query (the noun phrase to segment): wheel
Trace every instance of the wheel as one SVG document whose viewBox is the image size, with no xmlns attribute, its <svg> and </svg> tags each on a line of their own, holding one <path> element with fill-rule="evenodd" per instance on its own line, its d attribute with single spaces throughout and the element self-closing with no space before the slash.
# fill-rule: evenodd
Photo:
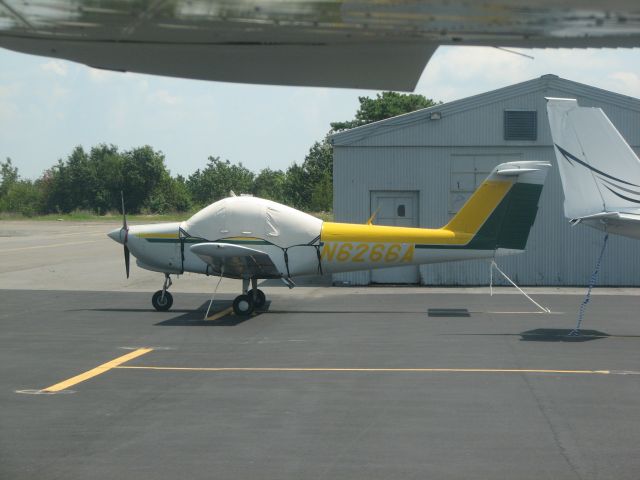
<svg viewBox="0 0 640 480">
<path fill-rule="evenodd" d="M 254 309 L 254 305 L 252 299 L 249 295 L 241 295 L 237 296 L 233 302 L 233 309 L 235 314 L 239 316 L 247 316 L 251 314 Z"/>
<path fill-rule="evenodd" d="M 168 291 L 164 293 L 164 299 L 162 296 L 162 289 L 153 294 L 152 299 L 152 304 L 154 308 L 158 311 L 168 311 L 171 307 L 173 303 L 173 299 L 172 295 Z"/>
<path fill-rule="evenodd" d="M 246 294 L 253 300 L 254 308 L 258 309 L 262 308 L 265 304 L 266 300 L 266 297 L 263 291 L 259 289 L 256 289 L 256 294 L 255 299 L 253 295 L 254 290 L 251 290 Z"/>
</svg>

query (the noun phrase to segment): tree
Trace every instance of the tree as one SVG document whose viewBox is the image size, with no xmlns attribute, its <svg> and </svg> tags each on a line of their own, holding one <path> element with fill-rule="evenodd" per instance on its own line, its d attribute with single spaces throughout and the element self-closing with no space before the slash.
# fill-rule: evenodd
<svg viewBox="0 0 640 480">
<path fill-rule="evenodd" d="M 332 198 L 332 183 L 333 149 L 326 136 L 322 141 L 313 144 L 301 165 L 293 164 L 287 171 L 285 185 L 285 197 L 286 201 L 297 208 L 308 210 L 331 210 Z"/>
<path fill-rule="evenodd" d="M 165 213 L 171 211 L 176 211 L 181 212 L 188 211 L 191 207 L 191 197 L 186 185 L 185 178 L 179 175 L 176 179 L 167 174 L 145 202 L 145 209 L 152 213 Z"/>
<path fill-rule="evenodd" d="M 19 177 L 18 172 L 18 168 L 13 166 L 11 159 L 7 157 L 5 162 L 0 162 L 0 176 L 2 177 L 0 183 L 0 198 L 4 197 L 12 186 L 18 181 Z"/>
<path fill-rule="evenodd" d="M 99 214 L 104 214 L 110 211 L 115 211 L 119 212 L 121 209 L 121 190 L 126 196 L 128 192 L 124 192 L 124 159 L 116 146 L 111 145 L 102 144 L 92 148 L 89 155 L 90 161 L 94 168 L 97 180 L 94 192 L 94 200 L 92 209 Z M 128 197 L 124 199 L 128 202 Z"/>
<path fill-rule="evenodd" d="M 195 173 L 189 176 L 186 182 L 187 187 L 191 194 L 193 201 L 198 205 L 205 205 L 226 197 L 232 189 L 237 194 L 252 192 L 254 174 L 245 167 L 241 163 L 233 164 L 228 160 L 221 160 L 220 157 L 213 157 L 209 156 L 207 167 L 203 170 L 198 169 Z"/>
<path fill-rule="evenodd" d="M 32 216 L 42 212 L 43 208 L 42 201 L 42 191 L 37 184 L 29 180 L 17 180 L 9 189 L 5 195 L 0 200 L 0 211 L 5 211 L 15 213 L 19 213 L 26 216 Z"/>
<path fill-rule="evenodd" d="M 123 154 L 123 186 L 126 202 L 126 210 L 132 212 L 139 212 L 145 205 L 145 203 L 161 184 L 166 181 L 169 174 L 164 163 L 164 156 L 161 151 L 156 152 L 149 146 L 144 146 L 128 151 Z"/>
<path fill-rule="evenodd" d="M 286 174 L 280 170 L 272 170 L 269 168 L 265 168 L 256 176 L 253 182 L 252 192 L 255 196 L 280 202 L 284 202 L 284 186 L 286 179 Z"/>
<path fill-rule="evenodd" d="M 4 211 L 31 216 L 41 212 L 42 208 L 42 196 L 41 189 L 30 180 L 21 180 L 18 172 L 18 168 L 13 165 L 11 159 L 7 158 L 5 162 L 0 162 L 0 211 Z"/>
<path fill-rule="evenodd" d="M 333 180 L 331 174 L 328 170 L 320 179 L 318 183 L 315 185 L 311 194 L 310 209 L 315 212 L 327 212 L 332 211 L 333 203 Z"/>
<path fill-rule="evenodd" d="M 336 132 L 360 126 L 417 110 L 440 104 L 419 94 L 403 94 L 391 91 L 387 91 L 377 94 L 375 99 L 367 97 L 359 97 L 360 106 L 353 120 L 341 122 L 331 122 L 331 129 Z"/>
</svg>

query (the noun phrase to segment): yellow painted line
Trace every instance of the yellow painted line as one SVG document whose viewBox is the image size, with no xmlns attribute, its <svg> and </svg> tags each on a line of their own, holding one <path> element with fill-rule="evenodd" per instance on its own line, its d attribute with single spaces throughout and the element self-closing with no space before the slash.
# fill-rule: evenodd
<svg viewBox="0 0 640 480">
<path fill-rule="evenodd" d="M 99 240 L 94 240 L 92 241 L 70 242 L 54 244 L 25 247 L 9 249 L 1 249 L 0 254 L 1 254 L 19 251 L 39 249 L 53 248 L 67 246 L 72 245 L 76 245 L 92 243 L 97 243 Z"/>
<path fill-rule="evenodd" d="M 470 368 L 315 368 L 279 367 L 174 367 L 152 366 L 118 366 L 119 369 L 154 370 L 177 371 L 200 371 L 223 372 L 342 372 L 385 373 L 532 373 L 555 374 L 590 374 L 607 375 L 612 372 L 608 370 L 558 370 L 536 369 L 492 369 Z"/>
<path fill-rule="evenodd" d="M 232 311 L 232 307 L 228 307 L 228 308 L 213 314 L 206 318 L 207 321 L 213 321 L 218 319 L 228 314 Z"/>
<path fill-rule="evenodd" d="M 150 348 L 141 348 L 117 358 L 88 371 L 48 387 L 41 390 L 43 392 L 56 392 L 67 389 L 67 388 L 104 373 L 114 368 L 118 367 L 124 363 L 133 359 L 141 356 L 154 350 Z"/>
</svg>

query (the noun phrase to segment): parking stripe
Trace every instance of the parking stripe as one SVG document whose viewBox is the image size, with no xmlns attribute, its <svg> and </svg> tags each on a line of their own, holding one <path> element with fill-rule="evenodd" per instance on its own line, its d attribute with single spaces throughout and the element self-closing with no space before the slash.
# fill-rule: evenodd
<svg viewBox="0 0 640 480">
<path fill-rule="evenodd" d="M 215 313 L 206 318 L 207 321 L 214 321 L 232 312 L 232 307 L 229 307 L 221 311 Z"/>
<path fill-rule="evenodd" d="M 608 370 L 561 370 L 539 369 L 492 369 L 470 368 L 325 368 L 269 367 L 174 367 L 152 366 L 119 366 L 115 368 L 125 369 L 148 370 L 183 371 L 239 372 L 351 372 L 374 373 L 530 373 L 553 374 L 586 374 L 607 375 L 612 373 Z"/>
<path fill-rule="evenodd" d="M 64 390 L 72 386 L 104 373 L 123 364 L 133 359 L 141 356 L 154 350 L 150 348 L 140 348 L 132 352 L 126 354 L 83 373 L 43 389 L 40 391 L 49 393 Z"/>
</svg>

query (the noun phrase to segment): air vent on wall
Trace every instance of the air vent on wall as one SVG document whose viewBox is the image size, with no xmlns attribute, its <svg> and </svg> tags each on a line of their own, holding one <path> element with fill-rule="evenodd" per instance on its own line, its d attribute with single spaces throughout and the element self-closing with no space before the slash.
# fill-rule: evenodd
<svg viewBox="0 0 640 480">
<path fill-rule="evenodd" d="M 533 141 L 537 140 L 537 111 L 513 110 L 504 110 L 504 140 L 518 140 Z"/>
</svg>

